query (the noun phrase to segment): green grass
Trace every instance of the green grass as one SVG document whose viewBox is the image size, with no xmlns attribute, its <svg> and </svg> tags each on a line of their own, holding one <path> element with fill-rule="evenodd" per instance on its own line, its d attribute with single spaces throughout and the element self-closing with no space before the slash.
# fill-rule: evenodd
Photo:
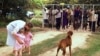
<svg viewBox="0 0 100 56">
<path fill-rule="evenodd" d="M 0 28 L 0 47 L 3 46 L 7 45 L 6 44 L 7 34 L 7 32 L 5 28 Z M 41 31 L 44 31 L 44 29 L 38 28 L 33 28 L 32 31 L 33 33 Z"/>
<path fill-rule="evenodd" d="M 87 39 L 87 42 L 88 48 L 82 49 L 84 48 L 80 49 L 82 48 L 76 48 L 76 50 L 73 54 L 73 56 L 93 56 L 96 52 L 100 51 L 100 33 L 95 33 L 95 34 L 88 36 L 91 37 Z M 31 50 L 32 54 L 31 52 L 31 56 L 38 56 L 38 55 L 47 51 L 51 49 L 52 49 L 57 46 L 57 44 L 60 40 L 66 36 L 65 34 L 60 34 L 62 35 L 59 35 L 54 38 L 46 40 L 38 44 L 31 46 L 32 49 Z M 27 56 L 25 53 L 24 56 Z"/>
<path fill-rule="evenodd" d="M 87 39 L 87 42 L 88 48 L 83 49 L 77 48 L 76 49 L 75 53 L 73 53 L 73 56 L 93 56 L 96 52 L 100 51 L 100 33 L 95 33 L 92 35 L 88 37 L 91 37 Z"/>
<path fill-rule="evenodd" d="M 38 55 L 47 51 L 57 46 L 57 44 L 60 40 L 66 36 L 65 34 L 61 34 L 59 35 L 54 38 L 49 39 L 42 42 L 38 44 L 31 46 L 31 55 L 29 56 L 38 56 Z M 27 56 L 27 54 L 25 54 L 22 56 Z M 42 36 L 41 37 L 42 39 Z"/>
<path fill-rule="evenodd" d="M 8 23 L 2 22 L 0 20 L 0 27 L 5 27 L 7 24 Z"/>
<path fill-rule="evenodd" d="M 1 30 L 0 31 L 1 31 L 0 34 L 0 46 L 2 46 L 6 45 L 5 42 L 6 44 L 6 40 L 7 34 L 5 30 L 5 29 Z"/>
<path fill-rule="evenodd" d="M 76 50 L 73 54 L 73 56 L 93 56 L 93 55 L 97 53 L 95 52 L 100 52 L 100 33 L 94 33 L 88 37 L 91 37 L 87 39 L 87 43 L 86 43 L 88 46 L 88 48 L 82 49 L 84 48 L 80 49 L 82 48 L 76 48 Z M 52 49 L 57 46 L 57 43 L 60 43 L 58 42 L 66 36 L 65 34 L 61 34 L 59 35 L 54 38 L 49 39 L 39 43 L 35 45 L 31 46 L 31 56 L 38 56 L 38 55 L 47 51 L 51 49 Z M 1 30 L 0 31 L 1 31 L 0 34 L 0 41 L 3 42 L 4 46 L 5 45 L 7 33 L 6 33 L 5 29 Z M 25 56 L 27 56 L 27 54 L 22 55 Z M 42 36 L 41 37 L 42 39 Z"/>
</svg>

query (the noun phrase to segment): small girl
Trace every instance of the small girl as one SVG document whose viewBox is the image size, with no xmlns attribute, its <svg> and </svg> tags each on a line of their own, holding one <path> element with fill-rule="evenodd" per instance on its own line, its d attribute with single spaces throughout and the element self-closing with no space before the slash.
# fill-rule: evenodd
<svg viewBox="0 0 100 56">
<path fill-rule="evenodd" d="M 31 30 L 25 30 L 24 35 L 25 33 L 25 42 L 24 40 L 25 44 L 25 50 L 26 48 L 25 52 L 26 50 L 30 56 L 30 43 L 32 39 L 33 36 L 31 32 L 29 31 Z"/>
<path fill-rule="evenodd" d="M 18 38 L 20 38 L 22 40 L 23 44 L 19 44 L 17 40 L 16 41 L 15 45 L 14 46 L 14 56 L 22 56 L 22 50 L 25 46 L 24 45 L 24 41 L 25 37 L 24 32 L 24 28 L 22 28 L 22 30 L 21 28 L 17 34 L 16 34 Z"/>
</svg>

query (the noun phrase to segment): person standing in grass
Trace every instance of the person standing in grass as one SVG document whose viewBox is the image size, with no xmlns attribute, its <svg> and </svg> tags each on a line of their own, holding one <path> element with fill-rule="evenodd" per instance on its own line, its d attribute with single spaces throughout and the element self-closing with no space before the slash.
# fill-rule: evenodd
<svg viewBox="0 0 100 56">
<path fill-rule="evenodd" d="M 29 31 L 31 30 L 25 30 L 24 34 L 25 36 L 25 42 L 24 40 L 25 44 L 25 51 L 27 51 L 30 56 L 30 43 L 31 41 L 33 36 L 31 32 Z"/>
<path fill-rule="evenodd" d="M 7 26 L 7 39 L 6 44 L 9 46 L 14 47 L 14 46 L 17 40 L 19 44 L 23 44 L 23 43 L 20 38 L 18 38 L 16 34 L 17 34 L 19 30 L 23 28 L 29 30 L 27 29 L 31 29 L 33 26 L 33 24 L 29 22 L 29 23 L 24 22 L 26 21 L 21 20 L 17 20 L 10 22 Z"/>
</svg>

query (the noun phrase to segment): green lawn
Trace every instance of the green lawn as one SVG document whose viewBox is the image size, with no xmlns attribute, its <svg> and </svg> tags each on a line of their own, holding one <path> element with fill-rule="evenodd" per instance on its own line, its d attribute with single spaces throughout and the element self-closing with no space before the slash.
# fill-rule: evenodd
<svg viewBox="0 0 100 56">
<path fill-rule="evenodd" d="M 87 39 L 87 42 L 88 48 L 83 49 L 77 48 L 76 49 L 75 53 L 73 53 L 73 56 L 95 56 L 96 52 L 100 52 L 100 33 L 94 33 L 94 34 L 90 36 L 91 37 Z M 100 55 L 99 54 L 99 56 L 100 56 Z"/>
<path fill-rule="evenodd" d="M 73 54 L 73 56 L 95 56 L 93 55 L 97 56 L 95 54 L 98 52 L 100 52 L 100 33 L 94 33 L 88 37 L 91 37 L 87 39 L 87 41 L 86 45 L 88 45 L 88 48 L 82 49 L 84 48 L 80 49 L 82 48 L 76 48 L 76 50 Z M 31 56 L 38 56 L 38 55 L 47 51 L 56 47 L 57 47 L 57 43 L 62 39 L 65 38 L 66 35 L 65 34 L 61 34 L 59 35 L 54 38 L 49 39 L 35 45 L 31 46 Z M 3 45 L 5 45 L 6 39 L 6 34 L 7 36 L 6 30 L 7 29 L 3 28 L 1 30 L 0 28 L 1 33 L 0 31 L 0 42 L 3 42 Z M 27 54 L 22 55 L 25 56 L 27 56 Z M 42 36 L 41 35 L 41 37 L 42 37 Z M 100 56 L 100 55 L 99 54 L 99 56 Z"/>
<path fill-rule="evenodd" d="M 7 35 L 6 30 L 5 28 L 0 28 L 0 32 L 1 30 L 0 35 L 0 46 L 4 46 L 5 44 Z"/>
<path fill-rule="evenodd" d="M 57 46 L 57 44 L 63 37 L 64 39 L 66 35 L 65 34 L 61 34 L 59 35 L 54 38 L 49 39 L 42 42 L 38 44 L 31 46 L 31 55 L 29 56 L 38 56 L 38 55 L 47 51 Z M 25 54 L 22 56 L 27 56 L 27 54 Z M 42 37 L 42 36 L 41 35 L 41 37 Z"/>
<path fill-rule="evenodd" d="M 0 28 L 0 32 L 1 30 L 0 35 L 0 47 L 3 46 L 7 45 L 6 44 L 7 34 L 6 28 Z M 32 31 L 33 33 L 41 31 L 44 31 L 44 29 L 40 28 L 33 28 Z"/>
<path fill-rule="evenodd" d="M 89 36 L 90 38 L 87 39 L 87 42 L 88 48 L 84 49 L 76 48 L 76 50 L 74 54 L 73 52 L 73 56 L 92 56 L 97 52 L 99 51 L 100 53 L 100 33 L 95 33 Z M 38 55 L 47 51 L 56 47 L 57 47 L 57 43 L 63 38 L 67 35 L 64 34 L 60 34 L 62 35 L 59 35 L 54 38 L 46 40 L 38 44 L 31 46 L 32 50 L 31 48 L 31 56 L 38 56 Z M 25 53 L 24 56 L 27 56 Z"/>
</svg>

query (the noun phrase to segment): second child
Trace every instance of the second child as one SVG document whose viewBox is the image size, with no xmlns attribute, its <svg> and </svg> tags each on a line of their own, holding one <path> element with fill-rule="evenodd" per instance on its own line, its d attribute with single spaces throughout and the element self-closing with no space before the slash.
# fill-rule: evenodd
<svg viewBox="0 0 100 56">
<path fill-rule="evenodd" d="M 29 31 L 31 30 L 25 30 L 25 34 L 24 32 L 25 36 L 25 51 L 27 51 L 30 56 L 30 43 L 32 39 L 33 36 L 31 32 Z"/>
</svg>

